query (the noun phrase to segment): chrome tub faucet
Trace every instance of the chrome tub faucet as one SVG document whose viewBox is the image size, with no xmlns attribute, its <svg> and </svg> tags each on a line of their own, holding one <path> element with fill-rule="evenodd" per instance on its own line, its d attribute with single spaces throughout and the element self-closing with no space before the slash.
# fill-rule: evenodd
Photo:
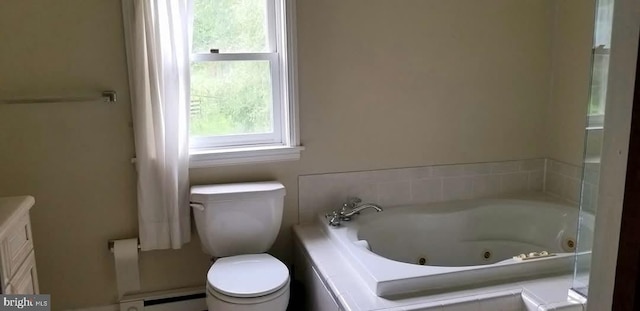
<svg viewBox="0 0 640 311">
<path fill-rule="evenodd" d="M 383 211 L 382 207 L 376 204 L 370 203 L 361 203 L 362 201 L 360 198 L 355 197 L 351 198 L 348 198 L 341 208 L 325 215 L 328 220 L 330 225 L 335 227 L 340 225 L 342 221 L 350 221 L 353 216 L 359 214 L 363 210 L 371 208 L 379 212 Z"/>
</svg>

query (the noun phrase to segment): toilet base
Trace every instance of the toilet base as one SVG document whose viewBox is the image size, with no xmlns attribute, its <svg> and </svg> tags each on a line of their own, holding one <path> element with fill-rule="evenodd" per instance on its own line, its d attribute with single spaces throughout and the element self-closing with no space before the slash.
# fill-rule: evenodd
<svg viewBox="0 0 640 311">
<path fill-rule="evenodd" d="M 209 311 L 286 311 L 289 302 L 290 290 L 290 280 L 284 287 L 274 293 L 264 296 L 252 298 L 240 298 L 227 296 L 217 292 L 208 286 L 207 287 L 207 293 L 206 302 Z"/>
</svg>

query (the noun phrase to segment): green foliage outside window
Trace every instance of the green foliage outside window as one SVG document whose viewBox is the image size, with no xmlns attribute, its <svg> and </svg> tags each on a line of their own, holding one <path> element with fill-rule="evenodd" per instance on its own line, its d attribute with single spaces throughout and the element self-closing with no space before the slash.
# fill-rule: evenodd
<svg viewBox="0 0 640 311">
<path fill-rule="evenodd" d="M 191 107 L 190 130 L 191 136 L 205 136 L 272 132 L 272 97 L 269 61 L 221 61 L 219 62 L 193 62 L 191 68 Z M 220 53 L 268 52 L 268 46 L 266 20 L 266 0 L 194 0 L 193 48 L 193 53 L 207 53 L 211 49 L 219 49 Z"/>
<path fill-rule="evenodd" d="M 606 99 L 607 85 L 609 58 L 609 54 L 601 54 L 595 53 L 594 55 L 592 68 L 590 100 L 588 110 L 588 115 L 592 116 L 599 115 L 603 115 L 604 113 Z"/>
</svg>

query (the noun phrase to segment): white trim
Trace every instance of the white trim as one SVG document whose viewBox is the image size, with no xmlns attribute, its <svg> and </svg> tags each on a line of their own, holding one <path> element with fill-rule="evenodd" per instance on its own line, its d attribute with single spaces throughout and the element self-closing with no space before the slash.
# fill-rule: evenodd
<svg viewBox="0 0 640 311">
<path fill-rule="evenodd" d="M 183 296 L 189 295 L 206 293 L 206 289 L 201 286 L 196 287 L 180 288 L 167 290 L 133 294 L 127 294 L 121 299 L 120 304 L 116 304 L 83 308 L 75 309 L 68 309 L 65 311 L 125 311 L 130 310 L 130 307 L 135 306 L 138 311 L 148 310 L 151 311 L 169 311 L 199 311 L 206 306 L 205 298 L 199 298 L 149 306 L 144 306 L 144 302 L 153 300 Z"/>
<path fill-rule="evenodd" d="M 278 53 L 272 53 L 200 53 L 191 55 L 191 62 L 223 61 L 275 61 L 278 57 Z"/>
<path fill-rule="evenodd" d="M 283 85 L 286 89 L 287 103 L 286 119 L 289 121 L 286 125 L 286 132 L 287 144 L 290 146 L 300 146 L 299 109 L 297 63 L 297 31 L 296 8 L 296 0 L 278 0 L 283 7 L 282 12 L 285 13 L 281 20 L 284 24 L 284 42 L 287 46 L 282 51 L 282 57 L 288 61 L 282 61 L 283 71 L 286 75 Z"/>
<path fill-rule="evenodd" d="M 217 166 L 223 166 L 253 163 L 274 162 L 299 160 L 301 151 L 305 148 L 301 146 L 292 147 L 284 146 L 252 146 L 254 147 L 218 149 L 214 150 L 192 152 L 190 156 L 190 168 L 199 168 Z"/>
<path fill-rule="evenodd" d="M 295 0 L 267 0 L 269 18 L 274 22 L 268 22 L 269 32 L 269 40 L 275 40 L 274 45 L 269 48 L 276 51 L 271 53 L 200 53 L 192 54 L 192 62 L 268 60 L 270 64 L 272 85 L 273 133 L 220 136 L 204 137 L 191 137 L 190 150 L 190 168 L 198 167 L 292 160 L 298 160 L 303 149 L 300 145 L 297 70 Z"/>
<path fill-rule="evenodd" d="M 269 133 L 255 133 L 231 135 L 207 136 L 200 136 L 190 137 L 190 153 L 196 153 L 200 150 L 207 150 L 218 147 L 223 148 L 238 146 L 272 144 L 281 144 L 281 140 L 276 136 L 274 132 Z"/>
<path fill-rule="evenodd" d="M 277 58 L 269 63 L 271 81 L 272 101 L 271 107 L 272 109 L 271 118 L 273 134 L 273 139 L 279 143 L 285 143 L 286 132 L 286 128 L 282 123 L 287 119 L 283 115 L 286 106 L 285 97 L 281 89 L 283 82 L 281 75 L 280 62 L 279 58 Z"/>
<path fill-rule="evenodd" d="M 92 307 L 76 309 L 68 309 L 65 311 L 118 311 L 120 310 L 119 305 L 113 304 L 114 305 L 109 305 Z"/>
<path fill-rule="evenodd" d="M 268 43 L 269 51 L 278 53 L 280 51 L 280 47 L 278 43 L 279 41 L 276 36 L 277 29 L 281 25 L 278 25 L 277 12 L 278 12 L 276 4 L 276 0 L 266 0 L 266 21 L 267 29 Z"/>
</svg>

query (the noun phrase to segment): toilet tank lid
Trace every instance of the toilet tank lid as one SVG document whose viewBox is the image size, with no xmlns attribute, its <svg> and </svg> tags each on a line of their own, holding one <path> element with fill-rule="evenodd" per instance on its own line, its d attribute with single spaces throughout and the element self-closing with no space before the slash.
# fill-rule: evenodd
<svg viewBox="0 0 640 311">
<path fill-rule="evenodd" d="M 244 183 L 222 184 L 191 186 L 191 199 L 199 202 L 210 201 L 248 199 L 264 197 L 268 197 L 285 196 L 285 186 L 276 181 L 269 181 L 267 182 L 252 182 Z"/>
</svg>

